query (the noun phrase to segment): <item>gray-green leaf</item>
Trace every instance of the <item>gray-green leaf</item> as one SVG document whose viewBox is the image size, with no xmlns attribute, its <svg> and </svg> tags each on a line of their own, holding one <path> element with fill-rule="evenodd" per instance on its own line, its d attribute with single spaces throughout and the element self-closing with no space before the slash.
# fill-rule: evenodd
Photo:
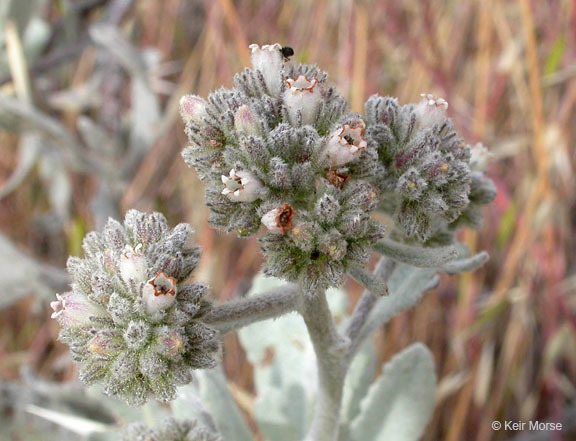
<svg viewBox="0 0 576 441">
<path fill-rule="evenodd" d="M 430 352 L 424 345 L 418 343 L 413 345 L 394 357 L 391 361 L 384 365 L 382 375 L 372 386 L 361 404 L 361 413 L 353 422 L 351 428 L 352 438 L 356 441 L 372 440 L 377 441 L 417 441 L 421 437 L 433 411 L 435 400 L 436 377 L 433 358 Z"/>
</svg>

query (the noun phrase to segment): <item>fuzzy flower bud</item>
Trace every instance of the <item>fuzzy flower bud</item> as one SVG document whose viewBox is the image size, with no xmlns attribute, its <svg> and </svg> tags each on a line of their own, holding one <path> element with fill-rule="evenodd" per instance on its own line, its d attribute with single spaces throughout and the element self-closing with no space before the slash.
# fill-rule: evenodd
<svg viewBox="0 0 576 441">
<path fill-rule="evenodd" d="M 415 108 L 415 112 L 417 116 L 417 120 L 421 128 L 422 127 L 432 127 L 446 119 L 446 112 L 448 108 L 448 102 L 442 98 L 436 98 L 431 94 L 421 94 L 422 100 Z"/>
<path fill-rule="evenodd" d="M 493 155 L 482 143 L 478 143 L 471 147 L 470 152 L 471 155 L 470 160 L 470 166 L 473 170 L 477 171 L 484 172 Z"/>
<path fill-rule="evenodd" d="M 128 245 L 124 249 L 124 250 L 121 256 L 119 265 L 120 273 L 124 281 L 128 282 L 133 279 L 136 282 L 142 282 L 146 280 L 148 267 L 145 256 L 140 251 L 142 245 L 138 245 L 135 249 Z"/>
<path fill-rule="evenodd" d="M 261 124 L 256 115 L 249 106 L 245 105 L 241 105 L 237 110 L 235 114 L 234 125 L 236 130 L 243 133 L 247 135 L 258 136 L 261 132 Z"/>
<path fill-rule="evenodd" d="M 316 79 L 307 79 L 304 75 L 300 75 L 295 79 L 290 78 L 286 80 L 287 89 L 284 93 L 284 101 L 287 109 L 290 122 L 292 125 L 296 125 L 300 122 L 303 125 L 312 125 L 315 120 L 321 100 L 321 93 Z"/>
<path fill-rule="evenodd" d="M 294 216 L 294 210 L 287 204 L 282 205 L 284 206 L 272 210 L 268 212 L 262 217 L 261 221 L 264 226 L 272 233 L 283 234 L 292 229 L 293 225 L 292 220 Z"/>
<path fill-rule="evenodd" d="M 237 171 L 232 168 L 228 176 L 222 175 L 221 180 L 225 187 L 221 193 L 226 196 L 232 201 L 237 202 L 252 202 L 259 199 L 261 191 L 263 187 L 260 181 L 250 173 L 242 170 Z"/>
<path fill-rule="evenodd" d="M 329 138 L 325 149 L 323 153 L 332 167 L 338 167 L 355 160 L 358 159 L 363 150 L 367 148 L 367 143 L 363 137 L 364 128 L 361 126 L 353 128 L 349 125 L 344 125 L 332 133 Z"/>
<path fill-rule="evenodd" d="M 192 122 L 201 123 L 203 118 L 206 116 L 206 108 L 207 104 L 205 100 L 198 96 L 194 95 L 184 95 L 180 100 L 180 113 L 181 117 L 186 124 Z"/>
<path fill-rule="evenodd" d="M 207 288 L 199 284 L 185 285 L 186 281 L 196 266 L 200 255 L 198 248 L 190 243 L 191 227 L 183 223 L 171 230 L 164 217 L 159 213 L 147 214 L 132 210 L 127 213 L 124 223 L 110 220 L 102 233 L 90 233 L 84 240 L 85 259 L 69 258 L 68 269 L 72 278 L 72 292 L 60 295 L 51 305 L 54 312 L 52 316 L 61 324 L 60 339 L 70 346 L 73 360 L 79 363 L 80 379 L 88 384 L 101 383 L 106 394 L 120 397 L 132 405 L 141 405 L 152 397 L 165 402 L 174 398 L 177 386 L 190 382 L 192 369 L 214 367 L 219 357 L 220 344 L 217 332 L 203 323 L 202 318 L 210 306 L 204 298 Z"/>
<path fill-rule="evenodd" d="M 57 300 L 50 303 L 53 312 L 50 318 L 57 319 L 61 326 L 66 327 L 73 327 L 87 325 L 91 323 L 91 318 L 96 317 L 103 317 L 105 311 L 95 303 L 84 297 L 74 292 L 69 292 L 64 294 L 56 294 Z"/>
<path fill-rule="evenodd" d="M 261 72 L 264 78 L 264 81 L 269 92 L 273 96 L 277 97 L 280 93 L 282 85 L 282 72 L 284 64 L 284 58 L 281 52 L 281 45 L 277 43 L 260 47 L 260 45 L 252 44 L 248 47 L 251 51 L 251 61 L 253 69 Z"/>
</svg>

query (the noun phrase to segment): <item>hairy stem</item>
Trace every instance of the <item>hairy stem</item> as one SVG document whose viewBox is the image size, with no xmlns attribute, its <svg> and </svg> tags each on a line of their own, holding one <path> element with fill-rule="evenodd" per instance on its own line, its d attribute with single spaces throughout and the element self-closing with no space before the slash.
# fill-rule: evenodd
<svg viewBox="0 0 576 441">
<path fill-rule="evenodd" d="M 344 332 L 350 343 L 347 357 L 349 362 L 354 354 L 360 342 L 358 337 L 369 315 L 378 299 L 369 290 L 365 290 L 360 300 L 359 300 Z M 374 270 L 373 279 L 379 281 L 383 286 L 387 286 L 387 282 L 395 267 L 395 262 L 391 259 L 383 256 L 377 264 Z"/>
<path fill-rule="evenodd" d="M 227 302 L 216 306 L 203 318 L 204 322 L 211 325 L 223 334 L 234 331 L 240 328 L 256 322 L 278 317 L 296 310 L 299 296 L 297 287 L 293 285 L 285 285 L 265 293 Z"/>
<path fill-rule="evenodd" d="M 308 330 L 315 352 L 317 360 L 318 384 L 318 389 L 313 420 L 307 436 L 306 441 L 336 441 L 338 436 L 340 413 L 346 369 L 344 363 L 344 358 L 346 347 L 345 341 L 338 333 L 335 327 L 330 309 L 327 302 L 325 292 L 318 292 L 311 295 L 304 295 L 300 311 Z"/>
</svg>

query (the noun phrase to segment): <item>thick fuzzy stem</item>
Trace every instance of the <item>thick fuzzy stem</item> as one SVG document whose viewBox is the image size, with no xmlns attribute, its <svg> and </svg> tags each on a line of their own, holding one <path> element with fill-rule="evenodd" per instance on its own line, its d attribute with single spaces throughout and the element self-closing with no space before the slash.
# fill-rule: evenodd
<svg viewBox="0 0 576 441">
<path fill-rule="evenodd" d="M 299 297 L 297 287 L 293 285 L 286 285 L 265 293 L 227 302 L 220 305 L 215 306 L 207 315 L 203 317 L 203 321 L 217 329 L 223 334 L 234 331 L 240 328 L 256 322 L 278 317 L 290 312 L 296 310 Z"/>
<path fill-rule="evenodd" d="M 301 312 L 308 330 L 317 357 L 318 389 L 313 420 L 307 436 L 306 441 L 333 441 L 337 440 L 345 374 L 344 356 L 347 345 L 345 340 L 339 335 L 335 327 L 330 309 L 324 292 L 318 292 L 311 295 L 305 295 L 302 302 Z"/>
</svg>

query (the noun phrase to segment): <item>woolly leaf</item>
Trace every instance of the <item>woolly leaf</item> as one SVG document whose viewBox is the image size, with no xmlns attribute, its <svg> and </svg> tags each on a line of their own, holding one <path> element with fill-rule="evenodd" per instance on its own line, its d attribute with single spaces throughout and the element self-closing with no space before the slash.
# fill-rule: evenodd
<svg viewBox="0 0 576 441">
<path fill-rule="evenodd" d="M 435 397 L 436 378 L 433 357 L 429 350 L 423 344 L 414 344 L 395 357 L 383 367 L 382 375 L 371 387 L 361 405 L 361 413 L 353 422 L 351 427 L 352 439 L 359 441 L 367 440 L 382 441 L 417 441 L 421 436 L 433 412 Z"/>
</svg>

